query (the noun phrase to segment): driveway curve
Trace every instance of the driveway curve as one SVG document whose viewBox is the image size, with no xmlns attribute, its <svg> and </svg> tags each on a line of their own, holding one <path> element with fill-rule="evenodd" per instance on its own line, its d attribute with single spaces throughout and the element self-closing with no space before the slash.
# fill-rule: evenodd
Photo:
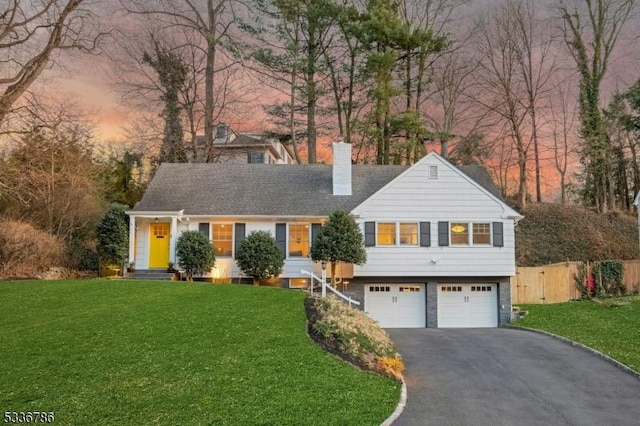
<svg viewBox="0 0 640 426">
<path fill-rule="evenodd" d="M 406 363 L 405 379 L 408 391 L 407 407 L 393 425 L 397 426 L 438 425 L 636 425 L 640 424 L 640 380 L 593 354 L 548 336 L 521 330 L 500 329 L 395 329 L 387 330 Z"/>
</svg>

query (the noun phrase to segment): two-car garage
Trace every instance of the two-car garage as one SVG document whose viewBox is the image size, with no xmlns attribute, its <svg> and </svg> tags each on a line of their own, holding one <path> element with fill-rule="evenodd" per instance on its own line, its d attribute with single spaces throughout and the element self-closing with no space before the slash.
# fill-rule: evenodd
<svg viewBox="0 0 640 426">
<path fill-rule="evenodd" d="M 437 308 L 437 328 L 455 328 L 498 327 L 498 285 L 494 283 L 468 283 L 462 284 L 438 283 L 436 292 L 437 304 L 428 304 Z M 423 284 L 365 284 L 364 310 L 384 328 L 421 328 L 427 326 L 427 286 Z M 428 314 L 436 316 L 436 311 Z"/>
</svg>

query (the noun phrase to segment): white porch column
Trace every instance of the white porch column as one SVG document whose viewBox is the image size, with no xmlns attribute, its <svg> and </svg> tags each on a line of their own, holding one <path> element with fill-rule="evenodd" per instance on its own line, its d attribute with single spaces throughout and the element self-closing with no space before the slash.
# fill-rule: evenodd
<svg viewBox="0 0 640 426">
<path fill-rule="evenodd" d="M 135 256 L 135 242 L 136 228 L 135 230 L 136 223 L 135 216 L 130 216 L 129 233 L 129 264 L 136 261 Z"/>
<path fill-rule="evenodd" d="M 176 263 L 177 261 L 176 257 L 176 253 L 177 229 L 177 219 L 176 215 L 171 217 L 170 238 L 170 250 L 169 257 L 171 262 Z"/>
</svg>

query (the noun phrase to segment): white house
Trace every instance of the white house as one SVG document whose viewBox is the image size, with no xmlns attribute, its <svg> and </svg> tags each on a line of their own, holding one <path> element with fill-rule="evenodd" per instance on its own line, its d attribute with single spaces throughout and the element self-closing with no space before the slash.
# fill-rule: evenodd
<svg viewBox="0 0 640 426">
<path fill-rule="evenodd" d="M 351 145 L 334 143 L 334 165 L 162 164 L 141 201 L 129 212 L 131 224 L 130 261 L 134 261 L 137 269 L 166 268 L 169 261 L 176 262 L 175 247 L 177 236 L 186 229 L 199 230 L 210 238 L 216 253 L 216 265 L 209 276 L 238 283 L 243 277 L 234 260 L 234 252 L 246 235 L 255 230 L 269 230 L 286 256 L 285 268 L 278 282 L 284 287 L 307 287 L 310 279 L 300 272 L 304 269 L 320 273 L 320 265 L 314 264 L 308 256 L 315 233 L 332 211 L 342 208 L 353 213 L 365 237 L 367 261 L 363 266 L 343 266 L 340 276 L 345 293 L 364 303 L 360 306 L 384 327 L 493 327 L 509 321 L 511 309 L 509 277 L 515 274 L 514 224 L 523 217 L 504 202 L 486 170 L 480 166 L 454 166 L 435 153 L 431 153 L 411 167 L 395 166 L 351 165 Z"/>
<path fill-rule="evenodd" d="M 217 163 L 240 164 L 293 164 L 295 161 L 288 149 L 281 141 L 261 134 L 236 132 L 224 123 L 218 123 L 215 128 L 215 137 L 213 141 L 214 157 L 213 162 Z M 204 136 L 197 136 L 194 142 L 185 143 L 187 155 L 191 162 L 197 156 L 197 162 L 204 162 L 206 146 Z"/>
</svg>

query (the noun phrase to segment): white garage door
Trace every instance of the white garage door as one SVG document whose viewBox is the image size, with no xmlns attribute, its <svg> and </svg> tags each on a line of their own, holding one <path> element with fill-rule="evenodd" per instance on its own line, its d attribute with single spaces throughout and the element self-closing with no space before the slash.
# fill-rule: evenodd
<svg viewBox="0 0 640 426">
<path fill-rule="evenodd" d="M 438 328 L 445 328 L 497 327 L 498 323 L 497 294 L 497 284 L 438 284 Z"/>
<path fill-rule="evenodd" d="M 365 311 L 384 328 L 418 328 L 426 326 L 426 305 L 425 288 L 424 284 L 374 284 L 376 285 L 365 285 Z"/>
</svg>

